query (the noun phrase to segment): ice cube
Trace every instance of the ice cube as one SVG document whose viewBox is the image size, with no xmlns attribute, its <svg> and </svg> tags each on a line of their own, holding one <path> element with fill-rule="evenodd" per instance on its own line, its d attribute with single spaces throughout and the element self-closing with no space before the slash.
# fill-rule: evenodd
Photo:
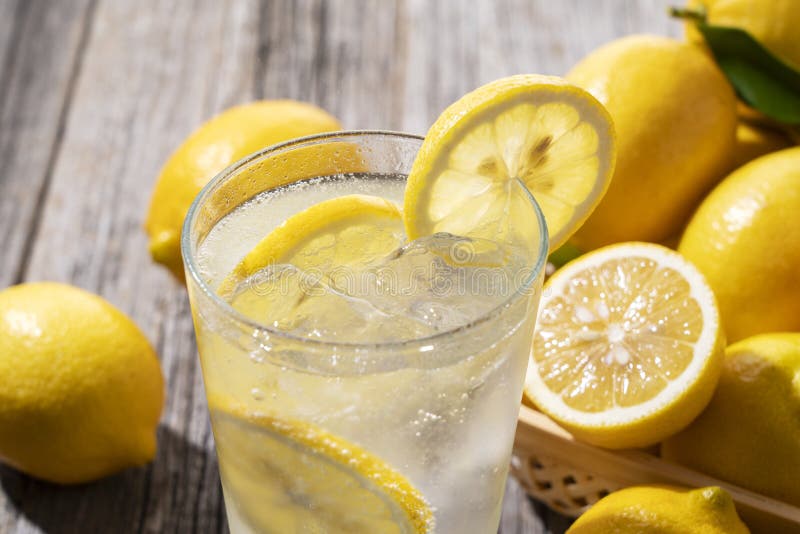
<svg viewBox="0 0 800 534">
<path fill-rule="evenodd" d="M 360 290 L 356 289 L 349 294 L 336 287 L 328 275 L 303 271 L 291 265 L 278 265 L 266 268 L 240 283 L 230 302 L 234 308 L 260 323 L 298 336 L 329 341 L 371 343 L 428 336 L 432 332 L 418 321 L 402 317 L 393 317 L 359 295 Z"/>
<path fill-rule="evenodd" d="M 524 262 L 514 249 L 489 240 L 461 237 L 440 233 L 408 243 L 383 260 L 370 267 L 360 279 L 362 286 L 360 296 L 388 315 L 411 318 L 427 326 L 435 333 L 469 324 L 503 303 L 518 288 L 520 281 L 519 271 L 523 269 Z"/>
<path fill-rule="evenodd" d="M 366 266 L 341 266 L 326 272 L 305 272 L 291 265 L 270 266 L 240 283 L 229 302 L 239 311 L 264 324 L 299 336 L 330 341 L 361 343 L 376 343 L 417 339 L 469 324 L 502 304 L 518 287 L 521 279 L 519 272 L 524 263 L 514 249 L 488 240 L 458 237 L 448 234 L 436 234 L 410 242 L 386 257 Z"/>
</svg>

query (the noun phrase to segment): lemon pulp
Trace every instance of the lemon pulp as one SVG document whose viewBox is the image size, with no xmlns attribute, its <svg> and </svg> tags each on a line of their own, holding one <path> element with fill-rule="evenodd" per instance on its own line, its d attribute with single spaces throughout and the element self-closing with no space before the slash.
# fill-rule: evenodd
<svg viewBox="0 0 800 534">
<path fill-rule="evenodd" d="M 526 382 L 526 393 L 533 402 L 578 436 L 597 444 L 612 447 L 646 446 L 655 443 L 689 423 L 708 402 L 721 372 L 722 358 L 722 339 L 714 297 L 700 273 L 676 253 L 658 245 L 634 243 L 607 247 L 577 259 L 555 274 L 545 286 L 533 343 L 532 359 Z"/>
</svg>

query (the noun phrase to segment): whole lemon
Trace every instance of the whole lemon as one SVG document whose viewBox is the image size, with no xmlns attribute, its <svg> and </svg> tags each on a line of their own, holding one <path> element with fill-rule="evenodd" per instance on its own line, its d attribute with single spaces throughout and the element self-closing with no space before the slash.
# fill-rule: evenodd
<svg viewBox="0 0 800 534">
<path fill-rule="evenodd" d="M 199 192 L 216 174 L 243 157 L 273 144 L 313 134 L 338 130 L 342 127 L 334 117 L 314 105 L 290 100 L 265 100 L 230 108 L 206 122 L 193 132 L 171 156 L 162 170 L 154 189 L 144 227 L 150 239 L 149 251 L 155 261 L 164 265 L 180 280 L 185 279 L 180 251 L 180 236 L 183 222 L 192 202 Z"/>
<path fill-rule="evenodd" d="M 147 463 L 154 457 L 156 446 L 155 432 L 164 400 L 164 386 L 158 360 L 149 343 L 133 322 L 102 298 L 75 287 L 56 283 L 42 282 L 18 285 L 0 291 L 0 442 L 0 460 L 32 476 L 60 484 L 81 483 L 105 476 L 127 467 Z"/>
<path fill-rule="evenodd" d="M 771 333 L 752 337 L 729 346 L 726 351 L 726 361 L 722 376 L 714 396 L 705 411 L 686 429 L 663 443 L 661 452 L 664 457 L 762 494 L 800 506 L 800 397 L 800 333 Z"/>
<path fill-rule="evenodd" d="M 661 242 L 678 233 L 701 198 L 730 168 L 737 124 L 735 95 L 727 80 L 710 57 L 699 46 L 663 37 L 636 35 L 614 41 L 589 54 L 568 73 L 567 80 L 586 89 L 605 105 L 614 120 L 618 143 L 616 168 L 606 196 L 571 240 L 581 249 L 588 250 L 619 241 L 640 241 Z"/>
<path fill-rule="evenodd" d="M 717 298 L 728 341 L 733 342 L 758 333 L 800 330 L 800 285 L 797 280 L 800 269 L 800 225 L 795 223 L 800 212 L 800 146 L 775 152 L 757 159 L 736 170 L 723 180 L 702 203 L 683 234 L 678 250 L 704 273 Z"/>
<path fill-rule="evenodd" d="M 800 40 L 797 36 L 797 23 L 800 19 L 800 3 L 796 0 L 689 0 L 686 7 L 695 8 L 701 7 L 705 10 L 707 23 L 714 25 L 741 28 L 748 32 L 774 54 L 797 69 L 800 69 Z M 686 27 L 687 37 L 694 42 L 703 42 L 703 38 L 696 28 L 693 22 L 688 22 Z"/>
<path fill-rule="evenodd" d="M 679 534 L 692 533 L 715 534 L 746 534 L 750 531 L 738 517 L 732 498 L 725 490 L 714 486 L 695 489 L 689 489 L 671 486 L 650 485 L 630 487 L 610 494 L 596 503 L 571 526 L 566 534 L 596 534 L 600 533 L 631 534 Z"/>
</svg>

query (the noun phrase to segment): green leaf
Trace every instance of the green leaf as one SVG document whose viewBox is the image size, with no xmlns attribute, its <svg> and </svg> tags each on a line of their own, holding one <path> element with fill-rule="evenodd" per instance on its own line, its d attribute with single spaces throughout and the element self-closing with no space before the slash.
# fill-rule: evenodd
<svg viewBox="0 0 800 534">
<path fill-rule="evenodd" d="M 557 268 L 559 268 L 576 258 L 582 255 L 583 252 L 569 242 L 567 242 L 549 255 L 548 260 L 551 263 Z"/>
<path fill-rule="evenodd" d="M 721 68 L 729 79 L 741 99 L 767 116 L 786 124 L 796 125 L 800 124 L 800 73 L 774 55 L 746 31 L 738 28 L 711 25 L 701 20 L 696 23 L 697 28 L 703 36 Z"/>
</svg>

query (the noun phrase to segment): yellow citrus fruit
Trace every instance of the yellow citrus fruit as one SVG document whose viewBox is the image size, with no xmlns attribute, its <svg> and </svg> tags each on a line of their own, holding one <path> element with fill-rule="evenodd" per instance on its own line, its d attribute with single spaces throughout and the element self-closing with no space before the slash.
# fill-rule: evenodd
<svg viewBox="0 0 800 534">
<path fill-rule="evenodd" d="M 800 210 L 800 146 L 779 151 L 757 159 L 733 172 L 703 201 L 684 232 L 678 250 L 690 260 L 704 273 L 718 300 L 723 323 L 729 341 L 733 342 L 758 333 L 800 330 L 800 285 L 796 282 L 800 268 L 800 225 L 794 223 Z"/>
<path fill-rule="evenodd" d="M 662 485 L 647 485 L 630 487 L 613 493 L 600 500 L 571 526 L 566 534 L 599 534 L 603 533 L 626 534 L 685 534 L 689 533 L 706 534 L 749 534 L 749 529 L 738 517 L 733 500 L 725 490 L 715 486 L 693 489 Z"/>
<path fill-rule="evenodd" d="M 759 157 L 792 146 L 791 141 L 782 132 L 757 125 L 747 121 L 740 120 L 736 130 L 736 145 L 734 150 L 733 167 L 737 168 Z"/>
<path fill-rule="evenodd" d="M 705 10 L 707 23 L 714 25 L 741 28 L 748 32 L 775 55 L 795 68 L 800 70 L 800 40 L 797 36 L 797 22 L 800 18 L 800 3 L 795 0 L 689 0 L 686 5 L 691 8 L 701 7 Z M 687 22 L 686 29 L 687 37 L 694 42 L 702 43 L 703 39 L 693 22 Z"/>
<path fill-rule="evenodd" d="M 661 452 L 664 457 L 762 494 L 800 507 L 800 382 L 800 333 L 772 333 L 755 336 L 735 343 L 727 348 L 724 368 L 717 390 L 707 408 L 688 428 L 663 443 Z"/>
<path fill-rule="evenodd" d="M 725 77 L 712 60 L 699 46 L 664 37 L 637 35 L 616 40 L 592 52 L 568 73 L 567 80 L 590 91 L 608 110 L 614 120 L 618 142 L 617 163 L 609 189 L 603 199 L 572 239 L 580 249 L 589 250 L 611 243 L 634 240 L 660 242 L 678 233 L 703 195 L 730 169 L 734 147 L 737 119 L 735 94 Z"/>
<path fill-rule="evenodd" d="M 711 397 L 721 371 L 724 343 L 714 296 L 699 271 L 677 253 L 659 245 L 643 243 L 625 243 L 602 248 L 580 257 L 556 272 L 546 283 L 543 291 L 524 394 L 539 408 L 580 439 L 607 448 L 642 447 L 652 445 L 683 428 L 701 412 Z"/>
<path fill-rule="evenodd" d="M 589 94 L 559 78 L 536 75 L 518 75 L 491 82 L 464 96 L 445 110 L 429 130 L 408 178 L 403 209 L 409 239 L 441 232 L 505 241 L 509 233 L 532 225 L 526 211 L 515 208 L 516 197 L 512 192 L 516 179 L 524 183 L 542 208 L 549 229 L 551 250 L 558 248 L 586 218 L 605 192 L 613 169 L 615 158 L 615 140 L 612 122 L 604 108 Z"/>
<path fill-rule="evenodd" d="M 219 172 L 245 156 L 268 146 L 295 138 L 340 129 L 340 123 L 327 112 L 310 104 L 288 100 L 268 100 L 255 102 L 231 108 L 213 118 L 194 131 L 172 155 L 163 168 L 154 188 L 145 225 L 150 240 L 149 249 L 154 260 L 166 266 L 181 281 L 184 277 L 179 241 L 183 221 L 193 200 L 202 188 Z M 275 180 L 279 182 L 280 176 L 275 174 Z"/>
<path fill-rule="evenodd" d="M 0 292 L 0 449 L 0 460 L 35 477 L 62 484 L 81 483 L 105 476 L 127 467 L 144 464 L 154 457 L 156 446 L 155 429 L 161 412 L 164 396 L 164 385 L 157 357 L 145 337 L 131 320 L 103 299 L 80 289 L 63 284 L 42 282 L 13 286 Z"/>
<path fill-rule="evenodd" d="M 262 532 L 316 532 L 334 534 L 407 534 L 432 532 L 434 524 L 433 514 L 423 496 L 408 480 L 379 458 L 358 446 L 308 423 L 263 414 L 253 415 L 229 402 L 222 402 L 212 397 L 210 405 L 222 475 L 230 505 L 232 526 L 242 523 L 250 530 Z"/>
</svg>

